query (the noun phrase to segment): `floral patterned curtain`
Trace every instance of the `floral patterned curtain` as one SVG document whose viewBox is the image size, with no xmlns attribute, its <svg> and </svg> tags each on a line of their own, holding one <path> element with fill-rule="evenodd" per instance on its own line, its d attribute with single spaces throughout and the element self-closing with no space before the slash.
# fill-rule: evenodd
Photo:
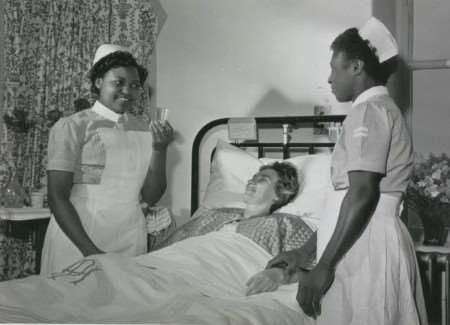
<svg viewBox="0 0 450 325">
<path fill-rule="evenodd" d="M 93 102 L 89 90 L 90 86 L 87 77 L 96 48 L 103 43 L 115 43 L 128 48 L 138 59 L 141 64 L 148 67 L 151 54 L 155 44 L 157 33 L 158 18 L 149 0 L 5 0 L 3 11 L 6 35 L 4 45 L 5 69 L 5 84 L 3 110 L 11 122 L 4 137 L 8 139 L 8 154 L 19 179 L 25 188 L 37 187 L 45 175 L 45 161 L 48 129 L 60 113 L 70 115 L 76 111 L 75 103 L 86 101 Z M 145 91 L 142 100 L 135 113 L 142 113 L 149 93 Z"/>
<path fill-rule="evenodd" d="M 20 183 L 26 189 L 36 188 L 45 182 L 46 154 L 49 129 L 60 115 L 66 116 L 76 112 L 78 105 L 90 106 L 93 102 L 87 77 L 96 48 L 102 43 L 115 43 L 128 48 L 143 66 L 149 67 L 151 53 L 155 45 L 158 29 L 158 15 L 152 6 L 153 0 L 2 0 L 2 11 L 5 35 L 3 44 L 4 58 L 4 86 L 0 120 L 0 159 L 5 157 Z M 33 273 L 36 257 L 30 239 L 11 238 L 5 230 L 6 225 L 0 221 L 0 280 L 22 277 Z M 145 91 L 141 101 L 134 113 L 144 114 L 149 92 Z"/>
</svg>

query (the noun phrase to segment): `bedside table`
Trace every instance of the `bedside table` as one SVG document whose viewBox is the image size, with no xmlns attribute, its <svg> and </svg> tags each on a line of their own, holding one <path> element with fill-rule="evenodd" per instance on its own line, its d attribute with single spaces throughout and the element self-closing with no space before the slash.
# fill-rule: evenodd
<svg viewBox="0 0 450 325">
<path fill-rule="evenodd" d="M 0 280 L 7 280 L 26 276 L 39 273 L 42 248 L 47 227 L 51 214 L 49 209 L 24 207 L 25 208 L 0 208 Z"/>
<path fill-rule="evenodd" d="M 427 310 L 429 318 L 430 324 L 436 324 L 440 321 L 441 325 L 450 325 L 450 319 L 449 291 L 450 281 L 450 242 L 449 241 L 443 246 L 426 246 L 416 242 L 415 248 L 421 274 L 423 288 Z"/>
<path fill-rule="evenodd" d="M 0 220 L 13 221 L 28 221 L 42 219 L 49 219 L 51 214 L 49 208 L 40 208 L 24 207 L 22 208 L 0 208 Z"/>
</svg>

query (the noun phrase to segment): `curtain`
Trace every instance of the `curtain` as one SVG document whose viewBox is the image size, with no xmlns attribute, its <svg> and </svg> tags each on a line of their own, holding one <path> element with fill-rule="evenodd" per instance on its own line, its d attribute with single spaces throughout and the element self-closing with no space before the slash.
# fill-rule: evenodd
<svg viewBox="0 0 450 325">
<path fill-rule="evenodd" d="M 14 171 L 17 178 L 24 188 L 28 190 L 38 188 L 46 184 L 46 154 L 49 129 L 59 116 L 66 116 L 75 112 L 79 105 L 89 106 L 95 100 L 90 93 L 90 86 L 87 77 L 95 51 L 101 43 L 114 43 L 127 47 L 137 58 L 140 64 L 149 68 L 151 54 L 155 44 L 158 31 L 158 16 L 152 5 L 152 0 L 4 0 L 2 11 L 5 35 L 3 44 L 4 58 L 4 92 L 2 109 L 7 122 L 0 135 L 1 150 Z M 140 103 L 135 109 L 134 114 L 146 114 L 149 91 L 144 91 Z"/>
<path fill-rule="evenodd" d="M 45 173 L 45 159 L 48 129 L 59 111 L 64 115 L 69 115 L 75 112 L 75 100 L 84 99 L 92 103 L 87 76 L 96 48 L 103 43 L 114 43 L 129 48 L 141 64 L 148 67 L 152 50 L 155 44 L 157 33 L 158 18 L 147 0 L 5 0 L 3 11 L 6 35 L 4 44 L 5 80 L 3 111 L 13 119 L 19 120 L 14 129 L 8 127 L 9 158 L 13 163 L 19 178 L 25 188 L 37 187 Z M 142 101 L 137 107 L 135 113 L 142 114 L 148 97 L 148 92 L 144 92 Z"/>
</svg>

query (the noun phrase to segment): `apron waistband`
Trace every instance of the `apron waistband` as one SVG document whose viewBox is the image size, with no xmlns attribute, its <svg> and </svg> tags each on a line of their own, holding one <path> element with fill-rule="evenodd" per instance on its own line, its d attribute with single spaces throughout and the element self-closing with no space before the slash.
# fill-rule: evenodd
<svg viewBox="0 0 450 325">
<path fill-rule="evenodd" d="M 374 213 L 374 215 L 379 215 L 392 216 L 396 217 L 400 215 L 400 209 L 402 201 L 403 200 L 399 197 L 394 196 L 382 193 L 381 192 L 377 207 Z"/>
<path fill-rule="evenodd" d="M 117 185 L 113 186 L 105 186 L 93 184 L 74 184 L 71 191 L 71 197 L 77 197 L 86 199 L 103 200 L 110 202 L 123 203 L 128 203 L 139 204 L 139 197 L 136 195 L 137 191 L 128 187 L 124 186 Z"/>
<path fill-rule="evenodd" d="M 391 216 L 399 216 L 401 208 L 402 199 L 400 197 L 391 195 L 384 193 L 380 193 L 380 197 L 376 208 L 373 215 L 383 215 L 388 217 Z M 327 199 L 336 204 L 341 204 L 344 197 L 348 190 L 332 190 L 329 194 Z"/>
</svg>

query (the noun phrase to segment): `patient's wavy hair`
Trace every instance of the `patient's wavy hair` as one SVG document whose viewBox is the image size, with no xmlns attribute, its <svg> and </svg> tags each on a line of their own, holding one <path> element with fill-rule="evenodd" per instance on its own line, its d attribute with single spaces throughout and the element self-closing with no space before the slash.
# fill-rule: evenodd
<svg viewBox="0 0 450 325">
<path fill-rule="evenodd" d="M 278 182 L 275 185 L 275 192 L 278 196 L 278 200 L 270 207 L 270 213 L 278 209 L 292 201 L 298 193 L 300 187 L 298 174 L 295 166 L 290 163 L 286 162 L 276 162 L 269 165 L 263 165 L 259 170 L 271 169 L 275 171 L 279 178 Z"/>
<path fill-rule="evenodd" d="M 396 70 L 398 65 L 398 56 L 395 56 L 381 63 L 380 63 L 376 48 L 371 45 L 369 41 L 362 38 L 356 28 L 350 28 L 343 32 L 342 34 L 338 35 L 331 45 L 331 50 L 337 53 L 343 52 L 346 56 L 347 60 L 361 60 L 364 64 L 364 69 L 368 75 L 374 79 L 378 83 L 385 86 L 389 78 Z"/>
<path fill-rule="evenodd" d="M 108 71 L 114 68 L 123 67 L 134 67 L 137 69 L 141 86 L 145 83 L 148 73 L 147 69 L 142 66 L 138 64 L 136 60 L 131 53 L 123 51 L 116 51 L 104 57 L 94 64 L 89 73 L 89 78 L 91 82 L 91 92 L 97 95 L 99 94 L 99 89 L 96 87 L 95 82 L 98 78 L 102 78 Z"/>
</svg>

